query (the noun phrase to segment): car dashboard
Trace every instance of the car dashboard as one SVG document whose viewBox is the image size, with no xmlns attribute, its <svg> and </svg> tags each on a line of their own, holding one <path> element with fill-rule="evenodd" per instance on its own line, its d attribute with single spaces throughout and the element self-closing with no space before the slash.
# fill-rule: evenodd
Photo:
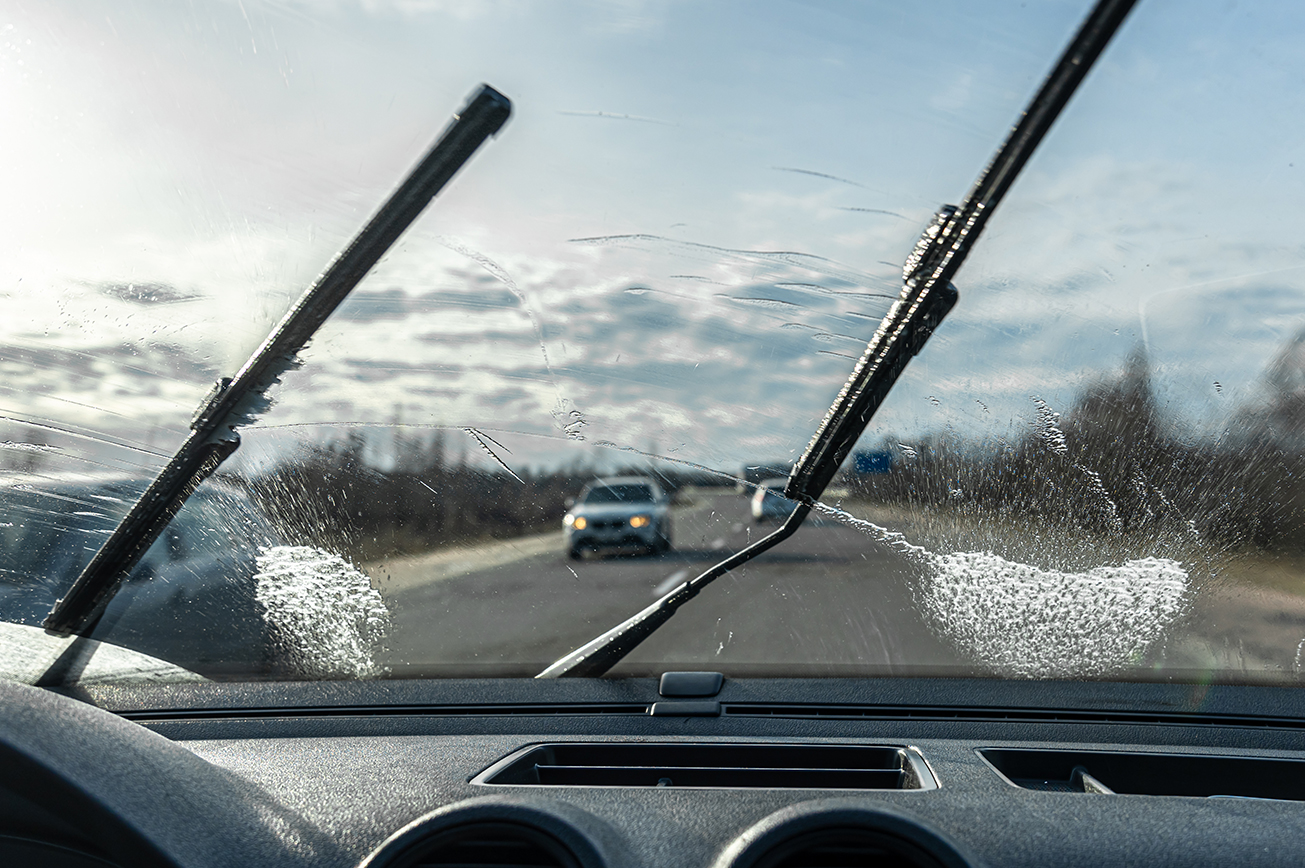
<svg viewBox="0 0 1305 868">
<path fill-rule="evenodd" d="M 726 679 L 715 697 L 662 697 L 656 679 L 396 681 L 78 688 L 70 695 L 4 683 L 0 759 L 4 767 L 0 839 L 5 864 L 212 866 L 553 865 L 567 866 L 1112 865 L 1296 865 L 1305 849 L 1305 753 L 1296 692 L 1286 688 L 1204 685 L 1024 682 L 975 679 Z"/>
</svg>

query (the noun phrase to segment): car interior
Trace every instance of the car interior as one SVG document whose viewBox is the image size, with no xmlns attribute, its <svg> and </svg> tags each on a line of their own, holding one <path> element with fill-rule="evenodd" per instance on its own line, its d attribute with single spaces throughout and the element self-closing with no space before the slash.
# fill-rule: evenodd
<svg viewBox="0 0 1305 868">
<path fill-rule="evenodd" d="M 1305 187 L 1305 11 L 1289 3 L 1140 0 L 908 4 L 421 0 L 95 2 L 16 7 L 0 14 L 0 93 L 17 119 L 1 137 L 12 254 L 0 274 L 0 597 L 0 865 L 69 868 L 543 868 L 980 868 L 984 866 L 1297 866 L 1305 862 L 1305 272 L 1294 207 Z"/>
</svg>

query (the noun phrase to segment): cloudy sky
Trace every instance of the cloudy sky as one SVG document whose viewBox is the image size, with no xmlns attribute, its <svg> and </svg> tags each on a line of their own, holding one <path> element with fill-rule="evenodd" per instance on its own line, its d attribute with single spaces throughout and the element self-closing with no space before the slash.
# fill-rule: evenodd
<svg viewBox="0 0 1305 868">
<path fill-rule="evenodd" d="M 330 321 L 281 388 L 265 426 L 354 422 L 468 426 L 530 436 L 542 461 L 561 443 L 638 448 L 721 468 L 800 452 L 900 284 L 900 265 L 934 209 L 962 197 L 1087 10 L 1086 2 L 771 3 L 278 0 L 279 2 L 8 3 L 0 11 L 0 167 L 6 207 L 0 215 L 0 415 L 164 451 L 174 447 L 212 379 L 233 372 L 412 165 L 480 81 L 513 98 L 514 115 Z M 1293 3 L 1142 1 L 994 219 L 957 281 L 962 301 L 887 403 L 866 438 L 941 430 L 1001 434 L 1028 424 L 1037 396 L 1060 410 L 1144 342 L 1174 416 L 1207 431 L 1252 397 L 1265 363 L 1305 322 L 1305 262 L 1296 206 L 1305 191 L 1305 10 Z M 30 439 L 31 429 L 9 421 L 0 439 Z"/>
</svg>

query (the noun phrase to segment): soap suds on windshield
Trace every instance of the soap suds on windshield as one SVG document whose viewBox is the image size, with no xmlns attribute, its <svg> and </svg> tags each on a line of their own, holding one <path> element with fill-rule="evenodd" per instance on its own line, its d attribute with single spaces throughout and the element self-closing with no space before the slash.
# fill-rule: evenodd
<svg viewBox="0 0 1305 868">
<path fill-rule="evenodd" d="M 1065 678 L 1098 676 L 1136 666 L 1190 605 L 1190 573 L 1175 559 L 1149 557 L 1080 571 L 1042 569 L 981 550 L 940 554 L 910 542 L 904 535 L 817 501 L 813 510 L 854 527 L 918 565 L 923 573 L 916 601 L 934 629 L 973 662 L 1004 677 Z"/>
<path fill-rule="evenodd" d="M 368 577 L 338 555 L 312 546 L 275 546 L 262 549 L 257 559 L 256 596 L 265 609 L 265 617 L 275 633 L 277 646 L 297 673 L 306 678 L 362 678 L 383 675 L 385 670 L 375 659 L 390 626 L 390 614 L 378 592 L 372 586 Z"/>
<path fill-rule="evenodd" d="M 1138 664 L 1143 654 L 1158 641 L 1187 605 L 1189 573 L 1175 560 L 1151 557 L 1079 572 L 1047 570 L 1007 560 L 990 552 L 959 552 L 947 555 L 930 555 L 918 597 L 922 607 L 939 630 L 972 660 L 1003 675 L 1018 677 L 1094 677 Z"/>
</svg>

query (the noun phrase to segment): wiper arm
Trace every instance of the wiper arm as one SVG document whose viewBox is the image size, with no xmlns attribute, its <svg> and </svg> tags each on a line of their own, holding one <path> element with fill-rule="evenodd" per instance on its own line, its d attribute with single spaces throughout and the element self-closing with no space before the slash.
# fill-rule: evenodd
<svg viewBox="0 0 1305 868">
<path fill-rule="evenodd" d="M 235 429 L 254 420 L 271 405 L 266 392 L 287 371 L 298 365 L 297 354 L 324 322 L 486 139 L 498 132 L 511 113 L 511 101 L 487 85 L 482 85 L 441 134 L 437 141 L 361 231 L 331 263 L 236 374 L 219 382 L 198 409 L 186 440 L 88 564 L 43 623 L 46 631 L 59 635 L 90 633 L 126 576 L 197 487 L 240 445 Z"/>
<path fill-rule="evenodd" d="M 796 532 L 909 362 L 921 349 L 959 297 L 951 281 L 979 237 L 990 216 L 1137 0 L 1099 0 L 1017 123 L 959 207 L 944 206 L 933 219 L 904 264 L 904 286 L 787 481 L 784 495 L 799 505 L 779 529 L 669 592 L 648 608 L 551 664 L 536 677 L 601 676 L 669 619 L 677 609 L 721 575 L 764 552 Z"/>
<path fill-rule="evenodd" d="M 800 503 L 777 530 L 731 556 L 695 578 L 680 585 L 637 614 L 549 665 L 535 678 L 580 677 L 596 677 L 601 676 L 668 620 L 680 606 L 687 602 L 718 577 L 743 564 L 791 536 L 801 525 L 811 507 Z"/>
</svg>

